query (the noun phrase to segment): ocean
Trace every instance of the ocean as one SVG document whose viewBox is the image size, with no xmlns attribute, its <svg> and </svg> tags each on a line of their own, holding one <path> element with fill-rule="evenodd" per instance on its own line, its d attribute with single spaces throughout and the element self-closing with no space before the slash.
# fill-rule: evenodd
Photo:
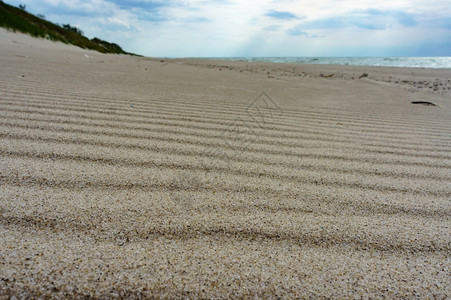
<svg viewBox="0 0 451 300">
<path fill-rule="evenodd" d="M 396 67 L 419 68 L 444 68 L 448 69 L 451 68 L 451 57 L 208 57 L 205 59 L 226 60 L 257 62 L 293 63 L 302 64 L 331 64 L 340 65 L 363 66 L 373 66 Z"/>
</svg>

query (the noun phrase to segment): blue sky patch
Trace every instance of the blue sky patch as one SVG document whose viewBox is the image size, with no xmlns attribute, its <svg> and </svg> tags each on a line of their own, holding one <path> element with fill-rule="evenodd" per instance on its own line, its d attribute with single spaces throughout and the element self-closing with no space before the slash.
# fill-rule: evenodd
<svg viewBox="0 0 451 300">
<path fill-rule="evenodd" d="M 266 16 L 277 19 L 284 20 L 296 19 L 300 19 L 300 17 L 299 17 L 294 14 L 289 12 L 283 11 L 270 10 L 264 15 Z"/>
</svg>

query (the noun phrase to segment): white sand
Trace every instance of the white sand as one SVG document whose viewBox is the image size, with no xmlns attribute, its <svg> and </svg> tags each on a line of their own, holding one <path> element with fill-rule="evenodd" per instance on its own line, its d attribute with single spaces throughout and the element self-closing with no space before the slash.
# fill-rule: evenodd
<svg viewBox="0 0 451 300">
<path fill-rule="evenodd" d="M 92 297 L 221 298 L 366 297 L 451 298 L 451 100 L 451 70 L 292 65 L 194 60 L 165 60 L 102 54 L 0 30 L 0 297 Z M 411 101 L 431 101 L 438 106 L 413 105 Z M 264 90 L 269 97 L 256 99 Z"/>
</svg>

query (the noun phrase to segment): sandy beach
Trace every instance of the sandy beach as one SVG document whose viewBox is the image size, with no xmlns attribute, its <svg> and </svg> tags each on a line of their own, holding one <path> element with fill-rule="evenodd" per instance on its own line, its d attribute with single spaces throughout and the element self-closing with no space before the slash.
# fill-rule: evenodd
<svg viewBox="0 0 451 300">
<path fill-rule="evenodd" d="M 384 298 L 428 298 L 445 299 L 451 296 L 451 70 L 258 63 L 188 59 L 161 59 L 97 53 L 0 29 L 0 297 L 85 298 Z"/>
</svg>

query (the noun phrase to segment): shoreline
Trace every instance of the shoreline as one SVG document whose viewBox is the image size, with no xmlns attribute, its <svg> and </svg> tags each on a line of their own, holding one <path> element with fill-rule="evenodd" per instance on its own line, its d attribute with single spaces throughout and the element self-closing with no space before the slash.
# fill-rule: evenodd
<svg viewBox="0 0 451 300">
<path fill-rule="evenodd" d="M 284 63 L 282 64 L 311 65 L 321 65 L 344 66 L 375 67 L 390 67 L 401 68 L 424 69 L 445 69 L 443 70 L 451 69 L 451 57 L 198 57 L 200 58 L 192 57 L 173 57 L 173 59 L 201 59 L 221 61 L 238 61 L 246 63 L 253 62 Z M 448 67 L 414 66 L 404 65 L 380 65 L 382 64 L 375 65 L 375 61 L 373 64 L 360 64 L 352 63 L 352 61 L 373 60 L 391 61 L 402 60 L 413 60 L 411 59 L 419 60 L 423 60 L 427 59 L 438 60 L 446 59 L 450 62 Z M 343 61 L 342 63 L 334 63 L 334 62 Z"/>
</svg>

